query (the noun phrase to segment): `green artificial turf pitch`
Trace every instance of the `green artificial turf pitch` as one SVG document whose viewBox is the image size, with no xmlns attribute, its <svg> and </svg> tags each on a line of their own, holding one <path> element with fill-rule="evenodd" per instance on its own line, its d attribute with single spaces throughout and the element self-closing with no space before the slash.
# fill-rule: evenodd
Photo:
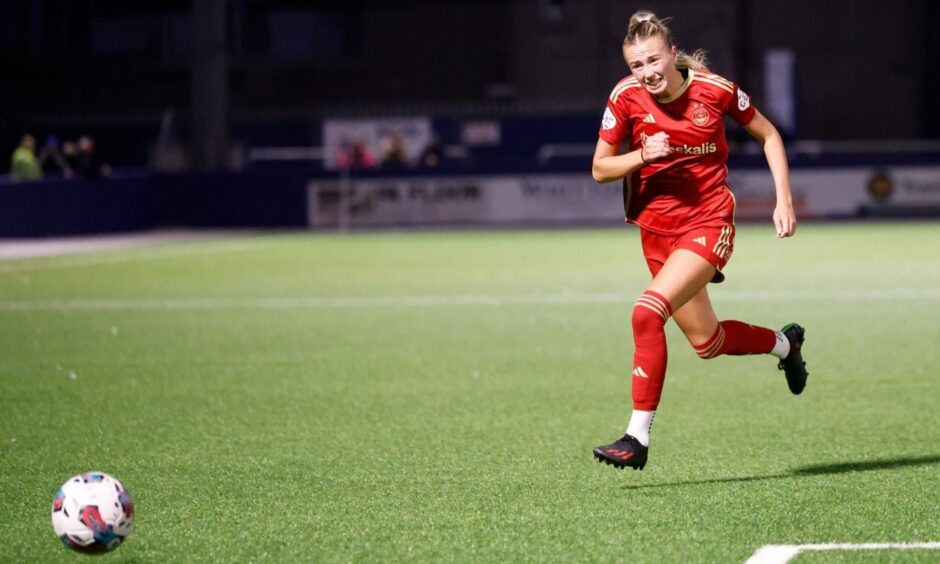
<svg viewBox="0 0 940 564">
<path fill-rule="evenodd" d="M 114 474 L 133 494 L 137 510 L 134 533 L 106 561 L 537 561 L 743 562 L 762 544 L 940 541 L 940 223 L 923 223 L 806 224 L 793 239 L 776 240 L 770 225 L 740 227 L 726 283 L 709 288 L 720 317 L 776 327 L 795 320 L 808 328 L 804 354 L 811 375 L 803 396 L 791 396 L 773 357 L 697 358 L 672 322 L 667 328 L 671 356 L 664 395 L 653 430 L 649 464 L 643 472 L 621 471 L 594 461 L 590 449 L 622 435 L 630 412 L 631 308 L 648 279 L 636 229 L 553 231 L 264 235 L 0 263 L 0 562 L 81 560 L 62 546 L 50 527 L 50 504 L 57 487 L 71 475 L 95 469 Z M 937 561 L 940 550 L 798 555 L 798 561 Z"/>
</svg>

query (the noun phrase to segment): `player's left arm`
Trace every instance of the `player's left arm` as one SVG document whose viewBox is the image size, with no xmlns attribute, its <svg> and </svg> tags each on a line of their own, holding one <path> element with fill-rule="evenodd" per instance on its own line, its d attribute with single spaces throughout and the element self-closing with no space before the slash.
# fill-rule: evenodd
<svg viewBox="0 0 940 564">
<path fill-rule="evenodd" d="M 762 145 L 775 184 L 776 200 L 776 205 L 773 216 L 778 238 L 789 237 L 795 233 L 797 223 L 792 198 L 788 165 L 783 141 L 777 129 L 768 119 L 755 109 L 754 118 L 743 128 Z"/>
</svg>

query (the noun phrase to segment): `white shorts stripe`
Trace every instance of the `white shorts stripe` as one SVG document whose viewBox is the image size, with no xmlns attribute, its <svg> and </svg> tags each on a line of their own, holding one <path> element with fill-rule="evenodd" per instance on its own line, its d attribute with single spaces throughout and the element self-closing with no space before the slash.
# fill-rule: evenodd
<svg viewBox="0 0 940 564">
<path fill-rule="evenodd" d="M 713 253 L 722 259 L 727 260 L 729 253 L 730 255 L 733 230 L 732 226 L 724 226 L 722 228 L 720 236 L 718 241 L 713 249 Z"/>
</svg>

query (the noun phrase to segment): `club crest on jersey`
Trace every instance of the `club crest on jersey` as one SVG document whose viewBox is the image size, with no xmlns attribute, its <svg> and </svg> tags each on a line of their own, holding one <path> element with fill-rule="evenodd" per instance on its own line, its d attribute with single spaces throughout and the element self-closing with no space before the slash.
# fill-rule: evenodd
<svg viewBox="0 0 940 564">
<path fill-rule="evenodd" d="M 709 121 L 710 115 L 706 108 L 702 106 L 699 106 L 693 110 L 692 115 L 692 120 L 695 125 L 700 126 L 705 126 Z"/>
<path fill-rule="evenodd" d="M 748 108 L 750 104 L 750 100 L 748 95 L 742 90 L 738 89 L 737 93 L 738 97 L 738 108 L 740 111 L 744 111 Z"/>
<path fill-rule="evenodd" d="M 609 130 L 615 127 L 617 123 L 616 119 L 610 110 L 610 108 L 606 108 L 603 117 L 602 122 L 602 126 L 604 130 Z"/>
</svg>

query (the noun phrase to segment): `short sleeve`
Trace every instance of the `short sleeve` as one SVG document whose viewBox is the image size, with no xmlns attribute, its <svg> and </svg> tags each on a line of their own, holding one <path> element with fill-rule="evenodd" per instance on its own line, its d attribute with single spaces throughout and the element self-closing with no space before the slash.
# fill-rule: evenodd
<svg viewBox="0 0 940 564">
<path fill-rule="evenodd" d="M 736 122 L 743 127 L 749 124 L 756 114 L 756 110 L 753 105 L 749 96 L 738 86 L 734 85 L 733 93 L 727 109 L 727 114 Z"/>
<path fill-rule="evenodd" d="M 629 132 L 629 126 L 627 118 L 624 111 L 615 102 L 608 100 L 601 122 L 601 126 L 598 134 L 600 138 L 611 145 L 618 146 L 623 142 Z"/>
</svg>

